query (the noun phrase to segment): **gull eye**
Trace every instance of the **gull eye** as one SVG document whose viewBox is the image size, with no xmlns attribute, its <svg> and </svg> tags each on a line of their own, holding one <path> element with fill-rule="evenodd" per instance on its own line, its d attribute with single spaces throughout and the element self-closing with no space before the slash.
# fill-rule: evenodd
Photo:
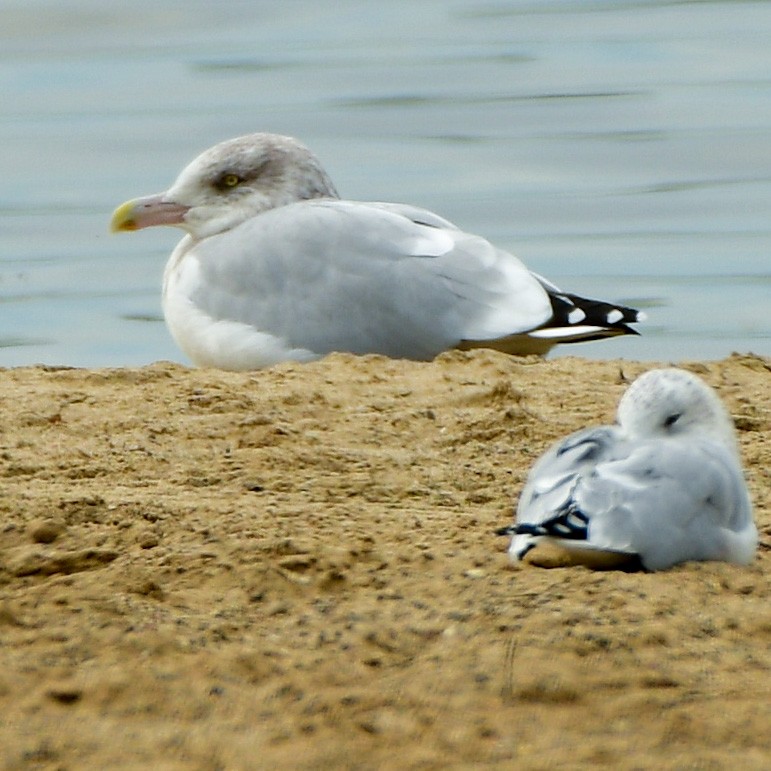
<svg viewBox="0 0 771 771">
<path fill-rule="evenodd" d="M 664 421 L 664 427 L 670 427 L 676 423 L 682 415 L 680 413 L 676 413 L 668 416 Z"/>
<path fill-rule="evenodd" d="M 236 173 L 228 172 L 219 176 L 214 183 L 214 186 L 217 190 L 222 191 L 233 189 L 243 182 L 243 178 Z"/>
</svg>

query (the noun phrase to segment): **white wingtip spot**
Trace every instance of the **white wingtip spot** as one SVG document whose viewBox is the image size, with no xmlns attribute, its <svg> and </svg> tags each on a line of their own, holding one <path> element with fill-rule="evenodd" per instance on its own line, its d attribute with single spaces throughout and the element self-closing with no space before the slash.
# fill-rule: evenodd
<svg viewBox="0 0 771 771">
<path fill-rule="evenodd" d="M 571 324 L 576 324 L 581 322 L 586 319 L 586 313 L 580 308 L 576 308 L 568 314 L 567 320 Z"/>
<path fill-rule="evenodd" d="M 607 323 L 612 324 L 617 323 L 623 319 L 623 314 L 619 309 L 614 309 L 607 314 Z"/>
</svg>

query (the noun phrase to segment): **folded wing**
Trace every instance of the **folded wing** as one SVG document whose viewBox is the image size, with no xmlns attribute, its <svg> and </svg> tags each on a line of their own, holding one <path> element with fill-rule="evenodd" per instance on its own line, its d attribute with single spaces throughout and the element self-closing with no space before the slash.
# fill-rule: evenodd
<svg viewBox="0 0 771 771">
<path fill-rule="evenodd" d="M 556 541 L 567 550 L 597 550 L 637 556 L 648 570 L 663 569 L 682 561 L 718 559 L 746 564 L 752 557 L 757 538 L 749 500 L 738 463 L 730 449 L 710 440 L 690 437 L 653 440 L 630 444 L 614 426 L 577 433 L 547 453 L 535 466 L 520 499 L 511 550 L 512 556 L 520 559 L 542 540 Z"/>
<path fill-rule="evenodd" d="M 436 215 L 413 207 L 314 199 L 265 212 L 235 228 L 195 244 L 181 266 L 183 273 L 176 280 L 194 304 L 211 318 L 243 323 L 281 338 L 291 347 L 303 348 L 322 354 L 338 350 L 426 360 L 466 339 L 491 340 L 540 326 L 552 315 L 547 291 L 519 260 L 481 238 L 464 233 Z"/>
</svg>

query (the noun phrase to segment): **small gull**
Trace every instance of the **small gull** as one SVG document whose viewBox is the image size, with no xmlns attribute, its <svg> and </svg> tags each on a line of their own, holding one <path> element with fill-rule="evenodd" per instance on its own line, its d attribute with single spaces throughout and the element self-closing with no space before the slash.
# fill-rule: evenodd
<svg viewBox="0 0 771 771">
<path fill-rule="evenodd" d="M 131 231 L 155 225 L 175 225 L 187 231 L 167 262 L 163 284 L 163 311 L 173 338 L 196 365 L 232 370 L 253 370 L 286 360 L 309 361 L 334 351 L 428 360 L 449 348 L 493 348 L 512 354 L 544 354 L 556 343 L 585 341 L 637 332 L 627 325 L 644 319 L 635 309 L 567 294 L 525 267 L 517 258 L 431 212 L 405 204 L 342 201 L 316 157 L 294 138 L 260 133 L 221 142 L 191 161 L 166 192 L 125 202 L 113 213 L 112 230 Z"/>
<path fill-rule="evenodd" d="M 618 407 L 616 424 L 577 431 L 549 449 L 533 466 L 518 503 L 516 523 L 496 532 L 513 536 L 509 550 L 512 560 L 546 564 L 583 564 L 592 567 L 640 567 L 654 572 L 688 560 L 719 560 L 746 565 L 754 556 L 758 537 L 741 465 L 732 421 L 715 392 L 696 376 L 679 368 L 651 370 L 640 377 L 625 392 Z"/>
</svg>

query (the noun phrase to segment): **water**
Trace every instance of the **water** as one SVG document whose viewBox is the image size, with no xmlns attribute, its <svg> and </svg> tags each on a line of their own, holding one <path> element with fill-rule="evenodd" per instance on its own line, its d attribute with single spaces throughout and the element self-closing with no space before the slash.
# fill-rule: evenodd
<svg viewBox="0 0 771 771">
<path fill-rule="evenodd" d="M 166 189 L 181 167 L 201 150 L 222 139 L 259 130 L 295 135 L 317 152 L 344 197 L 404 201 L 425 206 L 517 253 L 529 266 L 574 292 L 635 304 L 649 312 L 643 336 L 563 348 L 562 353 L 670 361 L 719 358 L 737 350 L 771 355 L 771 53 L 771 2 L 641 2 L 574 0 L 401 0 L 323 4 L 317 0 L 261 1 L 135 0 L 130 9 L 98 0 L 0 0 L 0 367 L 37 363 L 95 366 L 138 365 L 161 359 L 186 361 L 167 334 L 160 312 L 160 274 L 180 232 L 166 228 L 112 237 L 106 230 L 112 208 L 129 198 Z"/>
</svg>

